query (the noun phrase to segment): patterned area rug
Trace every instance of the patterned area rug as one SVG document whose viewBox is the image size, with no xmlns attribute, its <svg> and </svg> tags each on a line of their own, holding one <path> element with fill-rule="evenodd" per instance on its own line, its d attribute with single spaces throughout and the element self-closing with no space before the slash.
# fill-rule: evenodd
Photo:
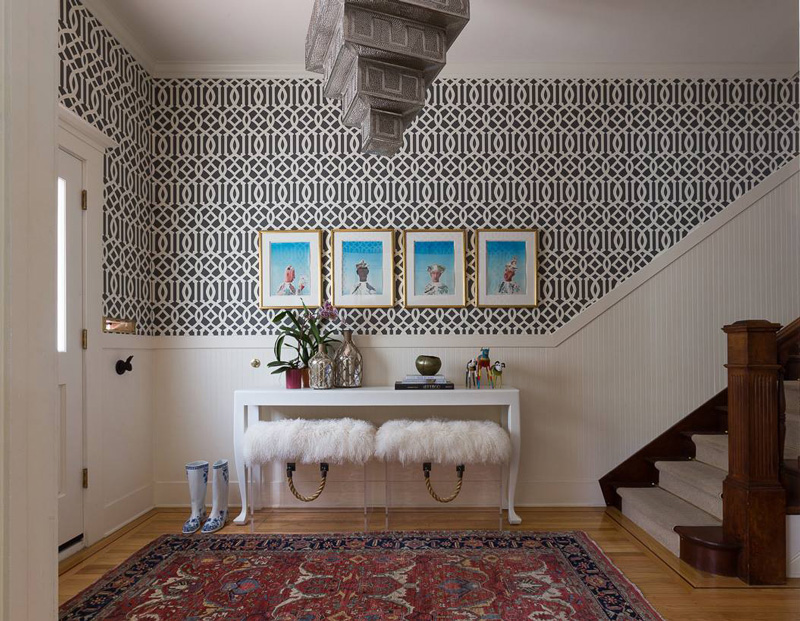
<svg viewBox="0 0 800 621">
<path fill-rule="evenodd" d="M 393 620 L 426 621 L 463 620 L 661 620 L 637 589 L 616 568 L 584 532 L 549 533 L 392 533 L 300 536 L 258 535 L 163 535 L 60 608 L 61 620 L 240 620 L 244 621 Z"/>
</svg>

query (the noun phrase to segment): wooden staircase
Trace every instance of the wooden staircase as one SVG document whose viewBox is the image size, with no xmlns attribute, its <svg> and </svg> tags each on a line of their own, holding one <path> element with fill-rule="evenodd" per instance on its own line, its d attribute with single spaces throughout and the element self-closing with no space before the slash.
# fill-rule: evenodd
<svg viewBox="0 0 800 621">
<path fill-rule="evenodd" d="M 614 507 L 684 561 L 697 568 L 715 574 L 738 577 L 751 584 L 783 584 L 786 578 L 786 515 L 800 513 L 800 317 L 785 328 L 765 321 L 742 321 L 723 328 L 728 337 L 728 363 L 729 387 L 695 410 L 599 480 L 607 506 Z"/>
</svg>

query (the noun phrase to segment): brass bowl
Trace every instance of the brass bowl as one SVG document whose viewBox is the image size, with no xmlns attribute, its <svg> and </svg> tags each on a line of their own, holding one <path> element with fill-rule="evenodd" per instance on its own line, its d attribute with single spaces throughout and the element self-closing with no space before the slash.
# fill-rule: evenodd
<svg viewBox="0 0 800 621">
<path fill-rule="evenodd" d="M 441 359 L 435 356 L 421 355 L 416 358 L 415 365 L 420 374 L 428 376 L 436 375 L 441 368 L 442 364 Z"/>
</svg>

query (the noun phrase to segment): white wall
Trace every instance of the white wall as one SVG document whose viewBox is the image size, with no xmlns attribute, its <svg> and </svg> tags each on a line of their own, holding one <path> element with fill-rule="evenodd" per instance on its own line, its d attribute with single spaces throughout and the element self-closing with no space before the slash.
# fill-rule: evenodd
<svg viewBox="0 0 800 621">
<path fill-rule="evenodd" d="M 3 179 L 3 185 L 0 191 L 0 255 L 2 262 L 0 269 L 0 447 L 6 448 L 6 425 L 7 418 L 6 389 L 6 333 L 7 329 L 6 306 L 6 297 L 7 267 L 9 254 L 7 248 L 6 235 L 8 207 L 8 197 L 5 190 L 6 180 L 5 155 L 6 151 L 5 138 L 7 131 L 6 126 L 5 93 L 0 99 L 0 179 Z M 8 504 L 6 488 L 6 471 L 5 460 L 0 458 L 0 559 L 6 559 L 7 520 L 6 515 Z M 0 564 L 0 602 L 6 602 L 8 566 L 4 560 Z M 5 84 L 7 80 L 6 47 L 0 43 L 0 83 Z M 6 8 L 6 0 L 0 0 L 0 30 L 5 36 Z M 8 617 L 5 605 L 0 605 L 0 621 L 5 621 Z"/>
<path fill-rule="evenodd" d="M 154 352 L 146 349 L 131 349 L 114 345 L 115 335 L 106 335 L 104 346 L 101 354 L 103 374 L 102 389 L 102 447 L 101 468 L 91 477 L 102 486 L 102 535 L 105 536 L 153 507 L 154 455 L 153 399 L 154 387 L 153 382 Z M 120 376 L 115 373 L 115 361 L 126 358 L 133 353 L 133 371 Z"/>
<path fill-rule="evenodd" d="M 3 460 L 3 532 L 2 579 L 4 596 L 0 602 L 0 617 L 15 621 L 52 619 L 56 614 L 56 564 L 57 546 L 56 523 L 56 439 L 55 272 L 55 109 L 57 4 L 49 0 L 6 0 L 3 4 L 2 43 L 5 57 L 3 144 L 5 166 L 2 183 L 5 231 L 0 268 L 4 270 L 4 394 L 4 436 L 0 456 Z"/>
<path fill-rule="evenodd" d="M 554 348 L 557 339 L 540 339 L 543 347 L 506 337 L 382 337 L 357 339 L 365 358 L 367 384 L 388 384 L 413 369 L 413 359 L 422 352 L 442 356 L 444 373 L 460 382 L 465 361 L 483 344 L 502 343 L 492 349 L 492 357 L 507 362 L 506 382 L 521 389 L 523 430 L 521 468 L 517 497 L 519 505 L 602 505 L 598 478 L 725 386 L 725 339 L 721 326 L 744 318 L 763 318 L 785 323 L 797 317 L 800 306 L 800 193 L 797 173 L 747 209 L 755 194 L 751 192 L 655 262 L 650 279 L 634 289 L 635 281 L 619 290 L 631 292 Z M 155 340 L 154 363 L 155 505 L 187 504 L 188 500 L 183 467 L 187 460 L 233 458 L 231 408 L 234 389 L 280 384 L 264 368 L 253 370 L 248 361 L 255 356 L 266 362 L 271 357 L 271 338 L 201 338 L 163 337 Z"/>
</svg>

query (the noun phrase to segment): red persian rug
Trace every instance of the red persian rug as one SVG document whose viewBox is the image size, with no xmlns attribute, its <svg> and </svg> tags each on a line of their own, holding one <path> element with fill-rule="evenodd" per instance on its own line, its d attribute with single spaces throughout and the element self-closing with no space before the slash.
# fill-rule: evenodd
<svg viewBox="0 0 800 621">
<path fill-rule="evenodd" d="M 426 621 L 463 620 L 661 620 L 636 588 L 616 568 L 584 532 L 535 533 L 470 533 L 392 533 L 300 536 L 258 535 L 163 535 L 60 608 L 60 620 L 239 620 L 243 621 L 392 620 Z"/>
</svg>

